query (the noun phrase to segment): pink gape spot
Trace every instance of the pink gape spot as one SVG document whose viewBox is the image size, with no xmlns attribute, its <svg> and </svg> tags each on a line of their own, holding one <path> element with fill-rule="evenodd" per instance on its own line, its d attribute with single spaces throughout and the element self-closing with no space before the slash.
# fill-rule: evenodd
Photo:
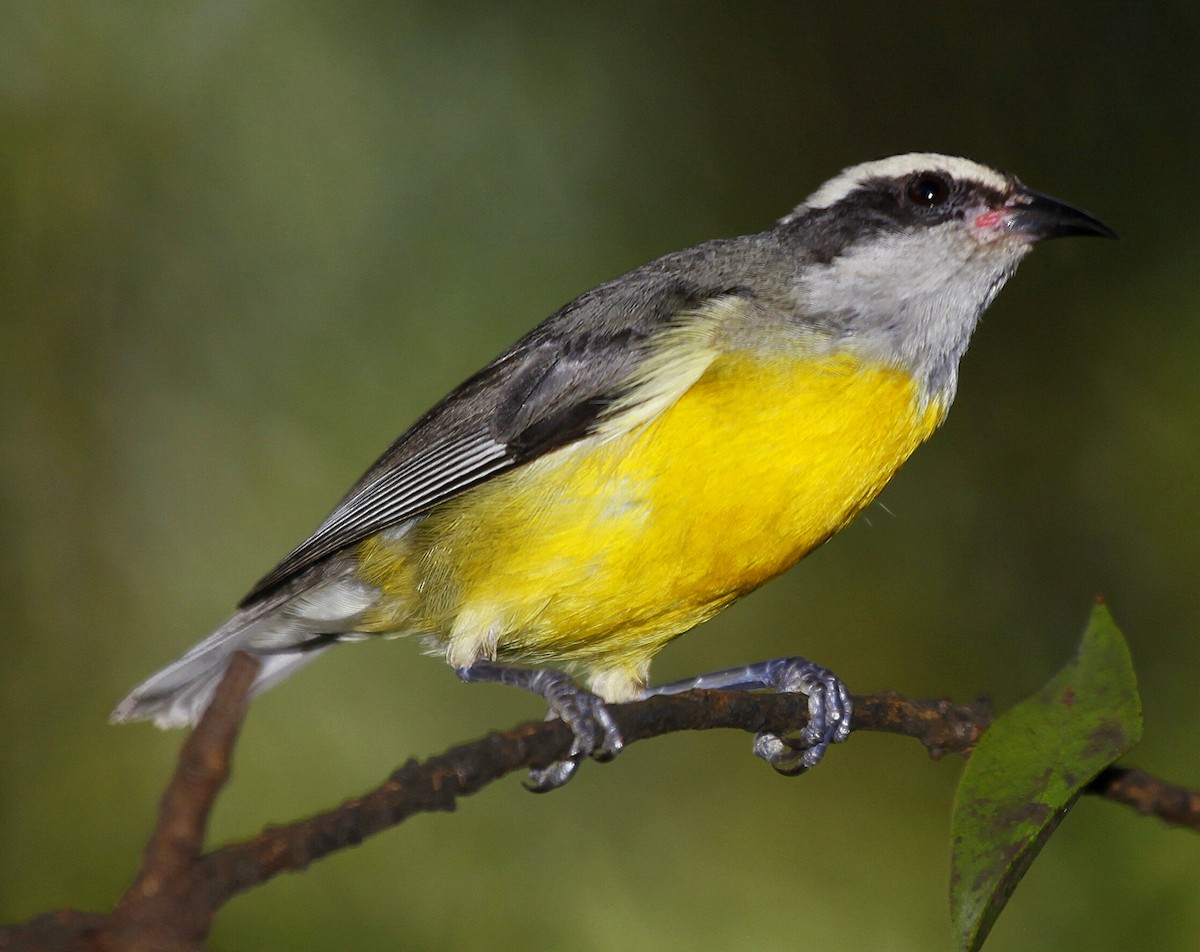
<svg viewBox="0 0 1200 952">
<path fill-rule="evenodd" d="M 984 212 L 977 216 L 973 223 L 976 228 L 985 229 L 990 229 L 995 227 L 1001 223 L 1008 215 L 1008 211 L 999 209 L 993 209 Z"/>
</svg>

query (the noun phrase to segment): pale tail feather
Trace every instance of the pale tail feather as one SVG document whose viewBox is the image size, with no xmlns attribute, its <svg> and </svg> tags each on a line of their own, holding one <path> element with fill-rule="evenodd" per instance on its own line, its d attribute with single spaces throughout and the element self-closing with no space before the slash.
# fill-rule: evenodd
<svg viewBox="0 0 1200 952">
<path fill-rule="evenodd" d="M 344 580 L 333 580 L 293 596 L 281 604 L 251 607 L 236 614 L 219 629 L 134 689 L 110 714 L 111 723 L 151 720 L 162 729 L 194 725 L 207 707 L 233 653 L 244 649 L 257 657 L 262 666 L 250 693 L 252 697 L 271 687 L 331 647 L 342 633 L 352 636 L 354 619 L 377 598 L 377 593 L 360 584 Z"/>
</svg>

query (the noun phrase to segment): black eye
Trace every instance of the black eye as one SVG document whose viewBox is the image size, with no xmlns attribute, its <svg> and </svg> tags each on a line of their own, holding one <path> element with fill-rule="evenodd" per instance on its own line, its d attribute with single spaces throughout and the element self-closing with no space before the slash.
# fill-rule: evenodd
<svg viewBox="0 0 1200 952">
<path fill-rule="evenodd" d="M 909 182 L 906 188 L 906 195 L 914 204 L 925 207 L 934 207 L 942 204 L 949 198 L 951 191 L 950 182 L 943 176 L 933 173 L 921 173 L 914 176 Z"/>
</svg>

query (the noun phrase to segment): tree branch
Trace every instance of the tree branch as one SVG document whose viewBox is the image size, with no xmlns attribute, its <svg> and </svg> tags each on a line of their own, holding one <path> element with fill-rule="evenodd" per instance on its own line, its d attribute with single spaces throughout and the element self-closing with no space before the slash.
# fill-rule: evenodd
<svg viewBox="0 0 1200 952">
<path fill-rule="evenodd" d="M 199 864 L 216 904 L 283 871 L 302 869 L 329 853 L 353 845 L 418 813 L 454 810 L 458 798 L 470 795 L 509 773 L 526 768 L 543 768 L 566 755 L 574 739 L 569 729 L 558 720 L 524 724 L 457 747 L 422 762 L 410 760 L 373 791 L 305 821 L 268 829 L 253 839 L 223 847 L 202 857 Z M 807 699 L 798 695 L 713 691 L 695 691 L 609 707 L 627 745 L 674 731 L 726 728 L 791 734 L 807 724 Z M 990 719 L 983 704 L 961 709 L 946 701 L 911 701 L 893 693 L 856 698 L 855 730 L 881 730 L 920 738 L 932 755 L 967 752 Z"/>
<path fill-rule="evenodd" d="M 1188 789 L 1165 781 L 1136 768 L 1128 767 L 1109 767 L 1100 773 L 1085 791 L 1131 807 L 1142 814 L 1156 816 L 1170 824 L 1200 831 L 1200 791 Z"/>
<path fill-rule="evenodd" d="M 217 796 L 228 780 L 233 749 L 246 714 L 251 689 L 261 664 L 245 652 L 236 652 L 204 716 L 183 743 L 174 773 L 160 803 L 158 820 L 144 852 L 141 870 L 113 913 L 113 926 L 118 935 L 150 940 L 153 948 L 198 947 L 210 928 L 212 917 L 219 905 L 195 897 L 197 861 L 203 848 L 207 823 Z"/>
<path fill-rule="evenodd" d="M 561 721 L 530 722 L 456 747 L 424 761 L 409 760 L 376 789 L 308 819 L 265 830 L 256 837 L 201 854 L 207 820 L 218 793 L 228 779 L 231 758 L 259 662 L 241 653 L 235 656 L 209 708 L 182 747 L 176 769 L 161 802 L 158 821 L 144 853 L 141 871 L 110 917 L 64 909 L 0 931 L 0 950 L 77 950 L 91 952 L 199 952 L 217 910 L 232 897 L 285 871 L 299 871 L 321 858 L 396 825 L 416 813 L 454 810 L 457 800 L 516 770 L 544 767 L 566 755 L 574 738 Z M 627 744 L 676 731 L 725 728 L 786 734 L 801 730 L 807 722 L 807 700 L 798 695 L 712 691 L 695 691 L 609 707 Z M 993 718 L 985 700 L 961 707 L 945 699 L 921 701 L 889 693 L 855 697 L 855 731 L 882 731 L 917 738 L 934 758 L 950 753 L 967 755 Z M 1200 792 L 1175 786 L 1136 769 L 1109 767 L 1086 790 L 1174 824 L 1200 831 Z"/>
</svg>

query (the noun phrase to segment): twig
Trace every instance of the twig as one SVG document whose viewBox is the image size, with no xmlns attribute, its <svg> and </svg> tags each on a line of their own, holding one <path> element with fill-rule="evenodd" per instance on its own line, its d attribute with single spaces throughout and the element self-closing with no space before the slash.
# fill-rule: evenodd
<svg viewBox="0 0 1200 952">
<path fill-rule="evenodd" d="M 249 694 L 261 664 L 247 653 L 236 652 L 203 717 L 182 745 L 176 768 L 160 802 L 158 820 L 144 852 L 142 866 L 133 884 L 121 899 L 113 915 L 114 930 L 120 934 L 162 934 L 160 944 L 169 948 L 171 942 L 200 944 L 208 932 L 215 907 L 195 900 L 196 864 L 203 848 L 206 825 L 217 796 L 229 778 L 231 756 L 247 710 Z"/>
<path fill-rule="evenodd" d="M 570 730 L 557 720 L 529 723 L 464 744 L 422 762 L 411 759 L 374 790 L 306 820 L 268 829 L 253 838 L 200 855 L 206 823 L 217 794 L 228 778 L 230 760 L 258 664 L 241 653 L 235 657 L 203 719 L 184 744 L 137 878 L 110 917 L 64 909 L 0 931 L 0 952 L 35 950 L 96 952 L 199 952 L 216 911 L 232 897 L 285 871 L 299 871 L 328 854 L 361 842 L 419 812 L 453 811 L 459 798 L 476 792 L 498 779 L 519 769 L 544 767 L 567 754 L 572 741 Z M 806 699 L 796 695 L 695 691 L 610 707 L 627 744 L 675 731 L 725 728 L 791 734 L 807 723 Z M 855 698 L 855 729 L 895 733 L 919 739 L 931 756 L 967 755 L 993 718 L 985 701 L 962 707 L 944 699 L 923 701 L 886 693 Z M 1131 768 L 1108 768 L 1086 790 L 1174 824 L 1200 831 L 1200 791 L 1187 790 Z"/>
<path fill-rule="evenodd" d="M 544 767 L 566 755 L 573 741 L 569 729 L 559 721 L 526 723 L 506 732 L 496 732 L 421 762 L 410 760 L 375 790 L 307 820 L 269 829 L 252 839 L 224 847 L 202 857 L 199 865 L 208 881 L 211 899 L 219 905 L 235 895 L 286 870 L 300 870 L 329 853 L 349 846 L 399 823 L 415 813 L 453 810 L 458 798 L 472 794 L 509 773 L 528 767 Z M 674 731 L 725 728 L 783 733 L 798 731 L 807 723 L 807 700 L 801 696 L 713 691 L 695 691 L 609 707 L 627 745 Z M 935 756 L 968 751 L 990 719 L 983 704 L 961 709 L 946 701 L 912 701 L 890 693 L 856 698 L 855 729 L 887 731 L 920 738 Z"/>
<path fill-rule="evenodd" d="M 1087 792 L 1131 807 L 1142 814 L 1156 816 L 1170 824 L 1200 831 L 1200 791 L 1188 789 L 1165 781 L 1136 768 L 1124 767 L 1108 767 L 1088 787 Z"/>
</svg>

